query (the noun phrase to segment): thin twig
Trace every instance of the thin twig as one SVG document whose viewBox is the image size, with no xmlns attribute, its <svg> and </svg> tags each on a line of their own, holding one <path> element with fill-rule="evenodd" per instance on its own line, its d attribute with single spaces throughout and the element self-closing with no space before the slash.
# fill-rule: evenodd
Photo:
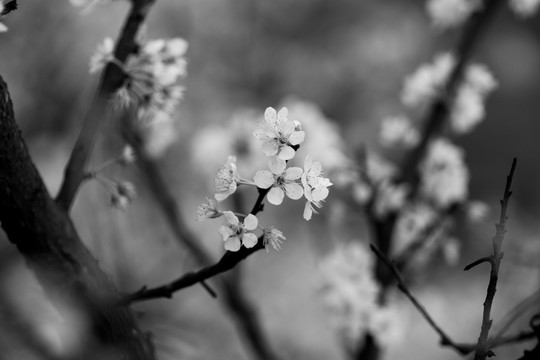
<svg viewBox="0 0 540 360">
<path fill-rule="evenodd" d="M 506 222 L 507 218 L 506 213 L 510 197 L 512 193 L 511 188 L 513 176 L 518 161 L 514 157 L 510 171 L 507 177 L 503 198 L 500 202 L 501 208 L 499 222 L 496 226 L 496 233 L 492 241 L 493 249 L 493 253 L 490 260 L 491 266 L 490 278 L 485 299 L 483 313 L 482 324 L 474 359 L 477 360 L 483 360 L 488 356 L 494 355 L 489 348 L 488 335 L 493 321 L 490 318 L 492 305 L 494 300 L 498 278 L 500 263 L 503 256 L 501 249 L 506 231 Z"/>
<path fill-rule="evenodd" d="M 435 321 L 427 311 L 424 306 L 420 304 L 420 303 L 408 289 L 403 280 L 396 266 L 388 257 L 378 250 L 376 246 L 370 243 L 370 248 L 376 255 L 391 271 L 397 281 L 397 287 L 412 303 L 428 323 L 440 337 L 440 344 L 443 346 L 448 346 L 452 348 L 461 355 L 465 355 L 471 351 L 470 346 L 463 344 L 459 344 L 453 341 Z"/>
<path fill-rule="evenodd" d="M 65 169 L 63 181 L 56 199 L 57 204 L 66 211 L 70 209 L 78 189 L 85 177 L 85 169 L 90 157 L 96 135 L 107 114 L 108 105 L 110 96 L 122 86 L 125 80 L 125 74 L 116 64 L 108 63 L 103 72 L 98 89 L 92 101 L 84 119 L 82 128 Z M 132 0 L 132 6 L 115 47 L 114 56 L 121 63 L 125 63 L 129 55 L 137 49 L 136 38 L 139 30 L 146 18 L 149 11 L 155 0 Z"/>
</svg>

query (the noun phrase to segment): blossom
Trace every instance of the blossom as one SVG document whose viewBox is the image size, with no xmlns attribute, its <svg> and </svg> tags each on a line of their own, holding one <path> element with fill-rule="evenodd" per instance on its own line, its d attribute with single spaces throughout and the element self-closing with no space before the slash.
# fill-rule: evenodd
<svg viewBox="0 0 540 360">
<path fill-rule="evenodd" d="M 5 26 L 1 21 L 0 23 L 0 33 L 2 32 L 6 32 L 8 30 L 7 26 Z M 0 0 L 0 17 L 2 17 L 4 12 L 4 5 L 2 0 Z"/>
<path fill-rule="evenodd" d="M 263 228 L 263 243 L 268 252 L 268 248 L 270 244 L 275 250 L 280 250 L 282 242 L 286 239 L 282 232 L 274 227 Z"/>
<path fill-rule="evenodd" d="M 530 17 L 534 15 L 538 9 L 540 5 L 540 0 L 510 0 L 510 6 L 513 11 L 517 14 L 523 17 Z"/>
<path fill-rule="evenodd" d="M 226 223 L 220 227 L 219 232 L 222 236 L 226 250 L 235 252 L 239 250 L 242 244 L 247 248 L 251 248 L 257 244 L 258 240 L 257 236 L 249 231 L 255 230 L 258 226 L 258 220 L 255 215 L 251 214 L 247 215 L 242 223 L 241 223 L 236 215 L 230 211 L 226 211 L 222 213 Z"/>
<path fill-rule="evenodd" d="M 298 130 L 297 125 L 294 121 L 288 119 L 288 112 L 287 108 L 282 108 L 278 113 L 273 107 L 269 107 L 265 110 L 264 117 L 264 121 L 259 124 L 259 128 L 253 133 L 256 138 L 264 142 L 261 149 L 264 155 L 269 156 L 276 156 L 283 160 L 289 160 L 293 158 L 295 154 L 294 146 L 298 146 L 304 141 L 305 135 L 304 131 Z"/>
<path fill-rule="evenodd" d="M 432 201 L 438 206 L 443 208 L 466 199 L 468 192 L 469 173 L 464 161 L 464 151 L 445 139 L 437 139 L 432 141 L 428 148 L 426 156 L 420 165 L 420 189 L 422 194 Z"/>
<path fill-rule="evenodd" d="M 115 191 L 112 192 L 111 197 L 111 203 L 114 207 L 122 210 L 126 210 L 128 205 L 135 199 L 136 195 L 136 188 L 132 183 L 125 181 L 121 182 L 116 182 Z"/>
<path fill-rule="evenodd" d="M 481 1 L 475 0 L 429 0 L 426 4 L 426 9 L 434 26 L 441 28 L 448 28 L 457 26 L 463 23 L 482 5 Z"/>
<path fill-rule="evenodd" d="M 142 142 L 144 152 L 150 157 L 155 159 L 161 157 L 169 149 L 171 145 L 175 143 L 178 137 L 177 129 L 175 123 L 170 114 L 157 108 L 140 108 L 138 111 L 138 120 L 135 125 Z"/>
<path fill-rule="evenodd" d="M 400 212 L 396 222 L 395 231 L 393 232 L 392 247 L 392 254 L 399 254 L 412 243 L 420 238 L 424 233 L 437 219 L 438 214 L 433 207 L 423 202 L 419 202 L 415 203 L 410 203 Z"/>
<path fill-rule="evenodd" d="M 318 208 L 322 208 L 322 203 L 327 197 L 329 193 L 328 187 L 332 185 L 329 179 L 322 176 L 323 172 L 321 163 L 317 161 L 314 161 L 307 155 L 304 165 L 304 171 L 301 177 L 301 180 L 305 196 L 307 200 L 305 206 L 303 216 L 308 221 L 311 219 L 313 212 L 317 213 L 313 205 Z"/>
<path fill-rule="evenodd" d="M 118 161 L 123 165 L 127 165 L 132 163 L 135 162 L 136 158 L 135 152 L 133 148 L 129 145 L 126 145 L 123 149 L 121 154 L 118 158 Z"/>
<path fill-rule="evenodd" d="M 197 217 L 198 221 L 209 219 L 217 218 L 222 216 L 223 212 L 218 209 L 217 204 L 217 203 L 212 200 L 208 198 L 206 198 L 207 203 L 203 203 L 199 204 L 197 211 L 198 216 Z"/>
<path fill-rule="evenodd" d="M 490 211 L 489 206 L 485 203 L 481 201 L 471 201 L 466 204 L 465 210 L 467 217 L 470 221 L 475 222 L 481 221 L 485 219 Z"/>
<path fill-rule="evenodd" d="M 94 73 L 102 69 L 106 64 L 114 59 L 113 53 L 114 47 L 114 42 L 112 38 L 106 37 L 97 47 L 94 53 L 90 59 L 89 68 L 89 73 Z"/>
<path fill-rule="evenodd" d="M 267 195 L 268 201 L 272 204 L 277 205 L 281 204 L 285 195 L 293 200 L 297 200 L 301 198 L 303 194 L 303 188 L 296 182 L 302 177 L 303 169 L 296 167 L 292 167 L 286 168 L 286 162 L 277 158 L 272 158 L 269 162 L 269 167 L 270 171 L 266 170 L 262 170 L 257 172 L 254 177 L 254 181 L 257 186 L 262 189 L 270 189 Z"/>
<path fill-rule="evenodd" d="M 385 216 L 389 213 L 401 209 L 406 202 L 409 191 L 409 187 L 405 184 L 393 184 L 390 180 L 386 180 L 378 184 L 374 206 L 374 210 L 376 215 L 381 218 Z"/>
<path fill-rule="evenodd" d="M 226 161 L 218 171 L 216 178 L 214 180 L 215 187 L 217 191 L 215 197 L 217 201 L 222 201 L 235 192 L 237 188 L 237 182 L 239 179 L 236 163 L 236 156 L 228 156 Z"/>
<path fill-rule="evenodd" d="M 380 141 L 382 145 L 388 147 L 399 146 L 409 148 L 415 145 L 419 142 L 419 135 L 417 130 L 413 126 L 410 120 L 404 116 L 394 116 L 383 119 L 380 131 Z"/>
<path fill-rule="evenodd" d="M 412 74 L 406 77 L 401 95 L 401 100 L 406 106 L 413 107 L 419 106 L 424 104 L 439 94 L 445 84 L 450 73 L 455 66 L 456 60 L 452 54 L 448 53 L 443 53 L 436 56 L 432 64 L 424 64 Z"/>
</svg>

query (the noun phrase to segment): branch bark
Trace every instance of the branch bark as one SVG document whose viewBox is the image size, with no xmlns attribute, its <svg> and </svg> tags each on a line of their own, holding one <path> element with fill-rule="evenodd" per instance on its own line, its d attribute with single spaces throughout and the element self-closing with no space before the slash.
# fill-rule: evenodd
<svg viewBox="0 0 540 360">
<path fill-rule="evenodd" d="M 153 350 L 147 335 L 139 329 L 134 313 L 127 307 L 111 307 L 105 305 L 121 298 L 109 277 L 100 268 L 96 260 L 82 243 L 67 213 L 56 204 L 47 191 L 29 155 L 20 131 L 15 122 L 12 102 L 5 82 L 0 75 L 0 170 L 0 223 L 9 239 L 17 248 L 53 303 L 61 314 L 67 316 L 65 304 L 75 307 L 89 323 L 89 331 L 82 358 L 110 357 L 134 360 L 154 360 Z"/>
</svg>

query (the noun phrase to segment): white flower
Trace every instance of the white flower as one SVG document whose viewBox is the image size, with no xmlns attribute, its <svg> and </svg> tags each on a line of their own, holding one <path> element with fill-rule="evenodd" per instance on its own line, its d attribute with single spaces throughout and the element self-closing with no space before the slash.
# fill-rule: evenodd
<svg viewBox="0 0 540 360">
<path fill-rule="evenodd" d="M 364 172 L 370 182 L 375 183 L 386 181 L 390 178 L 396 175 L 397 171 L 395 165 L 377 153 L 370 151 L 368 151 L 365 156 Z"/>
<path fill-rule="evenodd" d="M 322 208 L 322 203 L 327 197 L 329 193 L 328 187 L 332 185 L 329 179 L 322 176 L 323 172 L 321 163 L 317 161 L 314 161 L 307 155 L 304 165 L 304 171 L 301 177 L 302 186 L 304 190 L 304 194 L 307 200 L 305 206 L 303 215 L 304 219 L 309 220 L 311 219 L 313 212 L 317 213 L 313 205 L 318 208 Z"/>
<path fill-rule="evenodd" d="M 374 209 L 376 215 L 381 218 L 385 216 L 390 212 L 398 211 L 405 204 L 409 190 L 408 186 L 404 184 L 395 185 L 390 181 L 383 181 L 377 187 Z"/>
<path fill-rule="evenodd" d="M 442 255 L 448 265 L 455 266 L 458 262 L 460 257 L 461 249 L 461 245 L 457 238 L 452 237 L 447 238 L 443 240 L 445 241 L 441 244 Z"/>
<path fill-rule="evenodd" d="M 513 11 L 517 14 L 523 17 L 530 17 L 534 15 L 538 9 L 540 5 L 540 0 L 510 0 L 510 6 Z"/>
<path fill-rule="evenodd" d="M 272 158 L 269 162 L 269 167 L 270 171 L 266 170 L 262 170 L 257 172 L 254 177 L 254 181 L 257 186 L 262 189 L 266 189 L 271 188 L 267 195 L 268 201 L 272 204 L 277 205 L 281 204 L 285 195 L 294 200 L 297 200 L 301 198 L 303 194 L 303 189 L 296 181 L 302 177 L 302 169 L 297 167 L 292 167 L 286 168 L 286 162 L 277 158 Z"/>
<path fill-rule="evenodd" d="M 453 69 L 456 63 L 454 56 L 450 52 L 436 55 L 432 64 L 425 64 L 416 70 L 413 74 L 406 77 L 401 95 L 401 100 L 406 106 L 413 107 L 423 105 L 436 96 L 442 91 L 450 73 Z"/>
<path fill-rule="evenodd" d="M 2 32 L 6 32 L 8 29 L 6 25 L 1 22 L 0 23 L 0 33 Z M 0 0 L 0 16 L 1 18 L 4 10 L 4 5 L 2 0 Z"/>
<path fill-rule="evenodd" d="M 220 211 L 217 206 L 217 203 L 212 200 L 208 198 L 206 198 L 207 202 L 199 204 L 197 211 L 198 215 L 198 221 L 209 219 L 217 218 L 222 216 L 223 212 Z"/>
<path fill-rule="evenodd" d="M 463 23 L 482 5 L 481 1 L 475 0 L 429 0 L 426 4 L 426 9 L 434 26 L 441 28 L 448 28 L 457 26 Z"/>
<path fill-rule="evenodd" d="M 129 145 L 126 145 L 123 149 L 121 154 L 118 158 L 118 161 L 123 165 L 127 165 L 132 163 L 135 162 L 136 158 L 135 152 L 133 148 Z"/>
<path fill-rule="evenodd" d="M 134 200 L 136 196 L 136 189 L 135 187 L 132 183 L 125 181 L 121 182 L 118 182 L 117 185 L 116 189 L 119 195 L 125 197 L 130 201 Z"/>
<path fill-rule="evenodd" d="M 293 121 L 288 119 L 288 112 L 287 108 L 282 108 L 277 114 L 274 108 L 269 107 L 265 110 L 264 121 L 259 124 L 259 128 L 253 133 L 256 138 L 264 142 L 262 146 L 262 151 L 265 156 L 276 156 L 283 160 L 289 160 L 293 158 L 296 150 L 292 147 L 300 144 L 304 141 L 305 135 L 304 131 L 297 130 L 297 124 Z"/>
<path fill-rule="evenodd" d="M 252 214 L 247 215 L 242 223 L 241 223 L 236 215 L 230 211 L 223 212 L 223 216 L 226 222 L 223 226 L 220 227 L 219 232 L 222 236 L 226 250 L 235 252 L 239 250 L 243 244 L 246 248 L 251 248 L 257 244 L 258 240 L 257 236 L 249 231 L 255 230 L 258 226 L 258 219 Z"/>
<path fill-rule="evenodd" d="M 422 194 L 432 201 L 438 206 L 444 208 L 458 202 L 464 201 L 468 194 L 468 189 L 469 173 L 464 161 L 464 155 L 463 150 L 455 146 L 449 141 L 445 139 L 436 139 L 430 144 L 425 158 L 420 165 L 420 172 L 421 176 L 420 187 Z"/>
<path fill-rule="evenodd" d="M 492 74 L 486 66 L 482 64 L 471 64 L 467 69 L 465 73 L 465 78 L 464 82 L 469 86 L 479 93 L 484 96 L 490 93 L 496 88 L 498 84 L 496 80 Z"/>
<path fill-rule="evenodd" d="M 394 116 L 383 119 L 380 132 L 380 141 L 383 146 L 390 147 L 398 146 L 409 148 L 416 145 L 419 141 L 419 136 L 418 132 L 408 118 L 404 116 Z"/>
<path fill-rule="evenodd" d="M 138 111 L 138 121 L 136 126 L 142 141 L 145 153 L 150 157 L 155 159 L 161 157 L 176 141 L 178 137 L 177 129 L 175 123 L 170 114 L 155 107 L 141 107 Z"/>
<path fill-rule="evenodd" d="M 114 43 L 113 38 L 107 37 L 98 45 L 95 52 L 90 59 L 89 68 L 89 73 L 94 73 L 102 69 L 106 64 L 114 59 L 113 53 L 114 47 Z"/>
<path fill-rule="evenodd" d="M 326 117 L 322 111 L 316 104 L 295 98 L 289 98 L 282 102 L 282 106 L 288 108 L 288 118 L 292 120 L 301 119 L 302 123 L 302 129 L 306 135 L 301 147 L 304 154 L 309 154 L 320 162 L 328 173 L 348 167 L 352 162 L 345 153 L 345 142 L 336 123 Z"/>
<path fill-rule="evenodd" d="M 219 169 L 216 177 L 214 180 L 215 187 L 217 191 L 215 195 L 216 200 L 221 202 L 236 191 L 237 187 L 237 182 L 240 179 L 237 171 L 236 160 L 236 156 L 228 156 L 228 157 L 224 165 Z"/>
<path fill-rule="evenodd" d="M 274 227 L 271 227 L 263 229 L 263 243 L 268 252 L 268 249 L 269 245 L 273 247 L 276 251 L 281 249 L 281 245 L 286 238 L 285 237 L 282 232 Z"/>
<path fill-rule="evenodd" d="M 430 206 L 422 202 L 407 205 L 399 214 L 393 234 L 392 249 L 392 254 L 399 254 L 413 242 L 419 239 L 429 226 L 432 225 L 437 218 L 437 212 Z"/>
<path fill-rule="evenodd" d="M 485 219 L 489 213 L 490 210 L 488 205 L 486 203 L 479 201 L 471 201 L 467 203 L 465 210 L 467 216 L 470 221 L 475 222 L 481 221 Z"/>
</svg>

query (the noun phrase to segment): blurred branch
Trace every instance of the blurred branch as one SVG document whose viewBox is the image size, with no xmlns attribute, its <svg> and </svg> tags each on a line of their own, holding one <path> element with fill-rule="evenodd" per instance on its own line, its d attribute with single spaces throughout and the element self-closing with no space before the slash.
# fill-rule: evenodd
<svg viewBox="0 0 540 360">
<path fill-rule="evenodd" d="M 155 161 L 146 155 L 141 142 L 134 130 L 130 128 L 127 118 L 125 118 L 123 129 L 124 138 L 134 149 L 137 154 L 138 163 L 157 203 L 165 217 L 178 242 L 187 249 L 193 255 L 200 266 L 206 267 L 216 262 L 203 245 L 201 240 L 194 235 L 186 224 L 173 196 Z M 242 331 L 241 339 L 248 341 L 258 358 L 262 360 L 270 360 L 276 358 L 271 349 L 254 307 L 244 294 L 239 283 L 239 278 L 233 277 L 231 278 L 224 278 L 218 284 L 218 290 L 223 293 L 229 313 L 234 319 Z M 179 290 L 178 283 L 173 282 L 152 293 L 144 288 L 145 296 L 172 297 L 173 292 Z M 259 195 L 251 213 L 256 214 L 263 209 L 263 202 L 268 190 L 259 189 Z M 206 287 L 205 278 L 199 282 Z M 231 267 L 220 272 L 232 269 L 241 259 Z M 260 245 L 263 241 L 262 236 L 259 240 Z"/>
<path fill-rule="evenodd" d="M 0 76 L 0 170 L 0 223 L 10 241 L 15 245 L 59 312 L 69 317 L 64 310 L 66 303 L 74 306 L 89 323 L 89 337 L 84 343 L 88 345 L 85 349 L 90 358 L 101 351 L 115 353 L 117 357 L 132 360 L 150 360 L 154 359 L 152 346 L 147 337 L 139 328 L 134 313 L 127 307 L 111 308 L 105 305 L 118 300 L 120 296 L 108 276 L 100 268 L 97 261 L 82 243 L 68 214 L 55 203 L 48 193 L 42 180 L 29 155 L 20 131 L 15 122 L 13 107 L 6 84 Z"/>
<path fill-rule="evenodd" d="M 504 333 L 506 333 L 512 324 L 521 316 L 528 310 L 533 307 L 538 306 L 540 302 L 540 290 L 538 290 L 520 302 L 505 315 L 501 320 L 498 326 L 499 330 L 497 331 L 493 341 L 497 341 L 499 339 L 503 337 Z"/>
<path fill-rule="evenodd" d="M 500 202 L 501 204 L 501 209 L 499 222 L 496 226 L 496 233 L 492 241 L 493 249 L 493 253 L 490 258 L 491 269 L 489 282 L 484 306 L 482 324 L 474 360 L 483 360 L 487 357 L 493 354 L 489 347 L 488 337 L 492 322 L 490 318 L 491 309 L 495 295 L 498 278 L 498 274 L 501 260 L 503 256 L 501 249 L 506 231 L 506 222 L 507 218 L 506 213 L 510 197 L 512 193 L 511 186 L 514 173 L 518 160 L 514 157 L 510 171 L 507 177 L 503 198 Z"/>
<path fill-rule="evenodd" d="M 122 69 L 115 63 L 108 63 L 103 72 L 97 92 L 83 121 L 83 125 L 68 162 L 64 171 L 64 178 L 57 196 L 56 201 L 63 210 L 69 210 L 73 202 L 78 189 L 85 178 L 85 168 L 89 160 L 96 135 L 101 125 L 107 117 L 109 98 L 114 92 L 120 88 L 125 80 L 125 75 Z M 136 39 L 138 32 L 155 0 L 132 0 L 132 7 L 117 41 L 114 53 L 115 58 L 121 63 L 125 63 L 129 55 L 137 49 Z"/>
</svg>

